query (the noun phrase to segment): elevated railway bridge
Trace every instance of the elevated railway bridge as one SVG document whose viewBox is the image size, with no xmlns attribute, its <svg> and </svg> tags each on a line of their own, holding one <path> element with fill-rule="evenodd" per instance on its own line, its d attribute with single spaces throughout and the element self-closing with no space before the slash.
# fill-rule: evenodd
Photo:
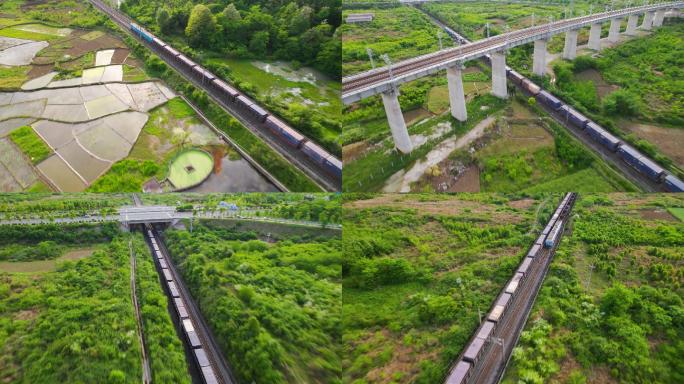
<svg viewBox="0 0 684 384">
<path fill-rule="evenodd" d="M 467 115 L 462 80 L 463 63 L 483 57 L 490 57 L 492 69 L 492 93 L 499 98 L 507 98 L 507 69 L 505 57 L 507 50 L 523 44 L 534 43 L 535 47 L 533 72 L 542 76 L 545 70 L 545 60 L 548 40 L 556 34 L 565 33 L 565 44 L 562 56 L 567 59 L 575 58 L 577 50 L 577 35 L 581 28 L 590 27 L 589 48 L 600 51 L 601 25 L 606 22 L 610 22 L 609 41 L 618 41 L 621 24 L 627 17 L 627 28 L 624 34 L 633 35 L 638 29 L 647 30 L 661 26 L 665 17 L 669 15 L 675 15 L 679 9 L 684 8 L 684 2 L 670 2 L 627 8 L 561 20 L 513 31 L 477 41 L 419 56 L 343 78 L 342 83 L 342 100 L 346 105 L 380 93 L 396 148 L 403 153 L 411 152 L 412 146 L 398 100 L 398 85 L 446 70 L 452 115 L 459 121 L 467 121 Z M 636 25 L 641 15 L 644 15 L 642 25 Z"/>
</svg>

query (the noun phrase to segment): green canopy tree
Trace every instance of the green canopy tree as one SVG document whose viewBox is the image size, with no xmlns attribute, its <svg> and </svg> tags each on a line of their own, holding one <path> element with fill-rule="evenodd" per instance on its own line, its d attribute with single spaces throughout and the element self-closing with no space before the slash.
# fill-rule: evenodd
<svg viewBox="0 0 684 384">
<path fill-rule="evenodd" d="M 210 46 L 217 29 L 215 19 L 210 10 L 205 5 L 199 4 L 192 9 L 185 32 L 191 46 L 196 47 L 203 47 Z"/>
</svg>

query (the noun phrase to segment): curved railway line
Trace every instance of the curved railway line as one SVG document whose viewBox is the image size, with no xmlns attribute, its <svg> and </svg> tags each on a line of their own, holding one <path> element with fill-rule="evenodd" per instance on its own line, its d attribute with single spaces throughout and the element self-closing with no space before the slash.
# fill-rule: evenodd
<svg viewBox="0 0 684 384">
<path fill-rule="evenodd" d="M 558 32 L 557 30 L 576 25 L 582 25 L 588 22 L 623 16 L 636 12 L 644 12 L 663 8 L 662 4 L 653 5 L 623 9 L 572 18 L 514 31 L 463 45 L 420 56 L 399 62 L 390 66 L 385 66 L 358 74 L 345 77 L 342 81 L 343 99 L 345 98 L 345 93 L 349 93 L 391 81 L 395 78 L 402 76 L 408 76 L 413 72 L 427 69 L 433 66 L 458 61 L 481 52 L 480 57 L 493 50 L 504 49 L 538 35 L 545 33 L 551 35 Z M 683 3 L 670 3 L 681 7 Z"/>
<path fill-rule="evenodd" d="M 294 150 L 285 142 L 275 137 L 271 131 L 254 116 L 241 109 L 234 103 L 226 103 L 225 97 L 207 82 L 199 80 L 187 69 L 182 67 L 178 62 L 169 59 L 162 50 L 140 38 L 141 37 L 131 31 L 130 26 L 133 21 L 129 18 L 106 4 L 101 0 L 88 0 L 94 7 L 109 16 L 123 31 L 131 36 L 153 52 L 170 67 L 194 85 L 205 91 L 214 101 L 255 135 L 263 141 L 285 160 L 300 170 L 320 188 L 327 191 L 341 191 L 341 180 L 328 173 L 319 165 L 314 162 L 300 150 Z"/>
</svg>

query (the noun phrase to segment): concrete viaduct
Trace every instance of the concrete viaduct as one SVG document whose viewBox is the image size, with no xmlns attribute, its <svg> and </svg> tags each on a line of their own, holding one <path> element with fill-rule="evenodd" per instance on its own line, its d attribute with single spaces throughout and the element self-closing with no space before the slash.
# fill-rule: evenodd
<svg viewBox="0 0 684 384">
<path fill-rule="evenodd" d="M 610 22 L 608 41 L 618 42 L 622 21 L 627 18 L 626 35 L 635 35 L 637 29 L 648 30 L 661 26 L 666 15 L 672 16 L 678 13 L 680 8 L 684 8 L 684 2 L 671 2 L 638 7 L 634 7 L 561 20 L 510 32 L 456 47 L 449 48 L 343 78 L 343 103 L 349 104 L 377 94 L 381 94 L 390 128 L 396 148 L 403 153 L 409 153 L 413 149 L 398 99 L 398 85 L 407 82 L 445 70 L 447 74 L 449 95 L 452 116 L 460 121 L 466 121 L 467 115 L 462 79 L 463 63 L 486 56 L 490 58 L 492 70 L 492 94 L 500 98 L 507 98 L 506 69 L 505 50 L 534 41 L 533 73 L 544 76 L 547 51 L 547 44 L 550 38 L 556 34 L 565 33 L 565 42 L 562 57 L 571 60 L 576 57 L 578 31 L 584 27 L 590 26 L 589 49 L 600 50 L 601 30 L 602 23 Z M 639 18 L 643 13 L 644 17 L 641 26 L 637 25 Z"/>
</svg>

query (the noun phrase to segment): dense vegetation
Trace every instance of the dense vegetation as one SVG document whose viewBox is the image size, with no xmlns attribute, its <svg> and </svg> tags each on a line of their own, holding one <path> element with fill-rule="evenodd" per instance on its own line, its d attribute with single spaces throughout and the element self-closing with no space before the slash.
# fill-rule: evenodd
<svg viewBox="0 0 684 384">
<path fill-rule="evenodd" d="M 580 56 L 572 62 L 558 62 L 553 68 L 556 78 L 555 84 L 548 84 L 551 89 L 581 111 L 589 115 L 610 131 L 620 136 L 666 167 L 677 165 L 659 149 L 656 143 L 650 142 L 627 129 L 628 122 L 635 121 L 659 124 L 675 130 L 684 126 L 684 84 L 682 79 L 684 75 L 682 58 L 684 54 L 684 22 L 658 28 L 651 36 L 632 40 L 618 46 L 604 50 L 598 58 L 587 56 Z M 615 88 L 610 93 L 600 96 L 595 80 L 580 80 L 581 74 L 598 71 L 600 78 Z"/>
<path fill-rule="evenodd" d="M 19 217 L 25 215 L 56 214 L 62 212 L 74 212 L 81 216 L 87 213 L 108 212 L 122 205 L 131 204 L 132 200 L 130 196 L 119 194 L 110 194 L 106 195 L 81 193 L 77 194 L 68 194 L 56 195 L 52 194 L 18 193 L 9 193 L 5 194 L 0 194 L 0 218 L 5 217 L 9 218 L 14 217 Z"/>
<path fill-rule="evenodd" d="M 339 59 L 340 39 L 334 36 L 335 31 L 341 20 L 338 0 L 308 1 L 284 1 L 275 3 L 263 0 L 257 1 L 239 1 L 231 2 L 227 0 L 193 2 L 184 0 L 162 1 L 157 0 L 151 1 L 129 0 L 122 4 L 122 9 L 154 32 L 170 37 L 177 42 L 186 41 L 189 46 L 195 49 L 206 49 L 210 54 L 263 59 L 267 57 L 295 61 L 305 65 L 312 65 L 333 77 L 340 78 L 340 64 Z"/>
<path fill-rule="evenodd" d="M 549 198 L 542 202 L 530 200 L 517 202 L 500 195 L 395 195 L 357 196 L 350 194 L 343 208 L 344 248 L 343 276 L 344 372 L 343 381 L 349 383 L 440 383 L 451 363 L 458 355 L 478 323 L 478 312 L 484 313 L 520 260 L 532 239 L 532 232 L 554 209 L 555 199 Z"/>
<path fill-rule="evenodd" d="M 90 225 L 48 226 L 16 226 L 0 228 L 0 259 L 29 262 L 57 257 L 71 247 L 87 245 L 97 247 L 93 254 L 76 262 L 68 261 L 58 264 L 56 271 L 44 274 L 12 273 L 0 272 L 0 375 L 2 382 L 30 383 L 92 382 L 121 383 L 138 381 L 141 376 L 141 354 L 132 307 L 130 285 L 129 240 L 138 258 L 137 286 L 153 378 L 158 383 L 190 383 L 184 352 L 167 311 L 166 297 L 163 293 L 147 246 L 140 235 L 127 236 L 120 233 L 114 224 L 98 227 Z"/>
<path fill-rule="evenodd" d="M 341 256 L 339 239 L 325 239 L 300 242 L 286 240 L 271 244 L 255 239 L 255 233 L 246 238 L 242 233 L 199 226 L 191 233 L 183 231 L 167 231 L 167 244 L 174 260 L 212 329 L 234 372 L 240 381 L 278 383 L 292 382 L 337 383 L 341 374 L 339 347 L 337 342 L 341 337 L 340 297 L 342 288 L 339 283 Z"/>
<path fill-rule="evenodd" d="M 50 148 L 33 130 L 30 126 L 23 126 L 11 132 L 10 137 L 15 144 L 25 153 L 33 164 L 37 164 L 49 156 L 53 152 Z"/>
<path fill-rule="evenodd" d="M 521 337 L 521 343 L 514 351 L 513 364 L 503 382 L 541 383 L 550 381 L 577 383 L 614 380 L 627 383 L 680 383 L 684 378 L 684 368 L 681 357 L 684 352 L 683 294 L 684 273 L 681 264 L 684 241 L 684 225 L 668 214 L 664 207 L 684 207 L 684 200 L 677 196 L 655 195 L 588 195 L 582 197 L 575 209 L 571 235 L 565 237 L 556 255 L 531 316 L 533 320 Z"/>
<path fill-rule="evenodd" d="M 345 76 L 364 70 L 371 69 L 371 63 L 366 50 L 370 48 L 373 53 L 373 59 L 376 66 L 384 66 L 385 64 L 381 56 L 387 54 L 393 62 L 435 51 L 439 48 L 438 34 L 442 33 L 442 41 L 443 47 L 453 46 L 452 40 L 422 12 L 412 7 L 408 6 L 385 9 L 374 8 L 361 10 L 345 11 L 345 17 L 350 13 L 370 12 L 375 16 L 371 23 L 350 24 L 346 23 L 339 28 L 343 38 L 342 53 L 343 72 Z"/>
<path fill-rule="evenodd" d="M 36 277 L 24 275 L 0 273 L 0 343 L 1 347 L 0 376 L 5 381 L 26 383 L 99 382 L 105 381 L 114 383 L 133 382 L 141 376 L 140 351 L 130 299 L 128 251 L 127 242 L 119 238 L 109 245 L 98 250 L 90 257 L 76 263 L 66 262 L 54 273 Z M 33 228 L 23 228 L 23 232 L 32 232 Z"/>
</svg>

